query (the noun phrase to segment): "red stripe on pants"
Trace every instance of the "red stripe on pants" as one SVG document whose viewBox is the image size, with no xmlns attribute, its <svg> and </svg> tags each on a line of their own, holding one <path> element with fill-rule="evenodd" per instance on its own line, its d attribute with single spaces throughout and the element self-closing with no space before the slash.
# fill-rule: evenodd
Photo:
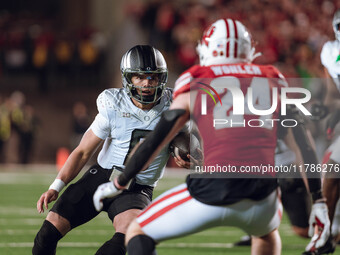
<svg viewBox="0 0 340 255">
<path fill-rule="evenodd" d="M 148 218 L 139 224 L 142 228 L 143 227 L 154 220 L 161 216 L 172 209 L 186 202 L 192 198 L 193 197 L 189 196 L 172 204 L 162 209 L 154 214 L 149 218 Z"/>
<path fill-rule="evenodd" d="M 151 208 L 167 199 L 183 192 L 187 191 L 187 188 L 183 188 L 185 189 L 182 189 L 173 193 L 169 194 L 158 200 L 157 200 L 148 207 L 144 211 L 139 214 L 139 216 L 143 215 L 145 213 Z"/>
</svg>

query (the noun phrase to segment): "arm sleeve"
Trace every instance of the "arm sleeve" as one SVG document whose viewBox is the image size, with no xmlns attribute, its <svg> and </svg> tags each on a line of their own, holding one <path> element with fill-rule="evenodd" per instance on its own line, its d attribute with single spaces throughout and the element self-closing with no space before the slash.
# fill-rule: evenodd
<svg viewBox="0 0 340 255">
<path fill-rule="evenodd" d="M 309 166 L 318 164 L 318 160 L 315 151 L 307 134 L 307 130 L 304 124 L 303 118 L 295 107 L 290 107 L 288 113 L 291 118 L 297 120 L 298 124 L 297 126 L 292 128 L 293 134 L 297 144 L 301 152 L 303 159 L 304 163 L 309 165 Z M 314 201 L 322 197 L 321 188 L 321 174 L 316 171 L 310 171 L 311 167 L 308 167 L 306 173 L 308 181 L 310 193 L 311 193 Z"/>
</svg>

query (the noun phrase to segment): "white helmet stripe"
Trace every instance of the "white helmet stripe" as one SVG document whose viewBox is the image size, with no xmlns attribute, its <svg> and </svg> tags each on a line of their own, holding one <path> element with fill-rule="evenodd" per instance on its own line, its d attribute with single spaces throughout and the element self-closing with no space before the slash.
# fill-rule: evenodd
<svg viewBox="0 0 340 255">
<path fill-rule="evenodd" d="M 230 44 L 228 55 L 229 57 L 233 57 L 234 55 L 235 45 L 236 44 L 231 42 L 234 41 L 235 35 L 235 31 L 234 27 L 233 20 L 229 19 L 227 19 L 229 29 L 229 33 L 230 33 L 228 38 L 226 39 L 230 41 L 229 45 Z M 232 39 L 232 41 L 229 40 Z"/>
<path fill-rule="evenodd" d="M 131 54 L 127 54 L 127 58 L 125 60 L 124 66 L 126 66 L 126 68 L 131 68 L 131 59 L 130 61 Z"/>
</svg>

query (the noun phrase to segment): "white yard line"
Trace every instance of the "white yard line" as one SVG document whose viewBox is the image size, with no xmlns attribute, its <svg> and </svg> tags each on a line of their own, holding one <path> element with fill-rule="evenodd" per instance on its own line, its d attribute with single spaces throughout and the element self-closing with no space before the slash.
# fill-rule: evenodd
<svg viewBox="0 0 340 255">
<path fill-rule="evenodd" d="M 163 243 L 159 245 L 159 247 L 164 248 L 217 248 L 232 248 L 235 246 L 231 243 Z M 96 242 L 60 242 L 57 247 L 76 247 L 87 248 L 98 247 L 103 244 L 102 243 Z M 14 248 L 22 248 L 31 247 L 33 246 L 33 242 L 21 242 L 15 243 L 11 242 L 13 243 L 0 243 L 0 248 L 5 248 L 9 247 Z M 304 247 L 301 245 L 292 245 L 291 243 L 290 247 L 298 249 L 300 249 Z"/>
<path fill-rule="evenodd" d="M 15 185 L 19 184 L 34 185 L 49 185 L 53 181 L 57 174 L 56 168 L 52 165 L 29 165 L 26 170 L 23 166 L 17 165 L 17 167 L 8 167 L 0 166 L 0 184 L 11 184 Z M 164 175 L 165 178 L 169 178 L 174 180 L 167 180 L 171 183 L 185 182 L 185 176 L 190 173 L 187 169 L 167 168 Z M 78 176 L 78 177 L 82 176 L 89 167 L 90 166 L 86 166 Z M 164 184 L 168 183 L 164 180 Z M 171 184 L 170 187 L 174 187 Z M 168 188 L 168 185 L 165 186 Z M 159 181 L 162 182 L 162 180 Z"/>
<path fill-rule="evenodd" d="M 179 248 L 193 248 L 197 247 L 204 248 L 232 248 L 234 244 L 230 243 L 167 243 L 169 244 L 165 243 L 164 244 L 160 244 L 159 247 L 163 247 L 170 248 L 174 247 Z M 60 242 L 57 247 L 81 247 L 83 248 L 98 247 L 103 244 L 102 243 L 96 242 Z M 33 242 L 22 242 L 18 243 L 0 243 L 0 248 L 7 247 L 16 248 L 31 247 L 33 246 Z"/>
<path fill-rule="evenodd" d="M 114 230 L 112 226 L 112 230 L 72 230 L 69 235 L 82 236 L 86 236 L 91 235 L 89 236 L 97 235 L 95 236 L 102 235 L 112 235 L 114 232 Z M 0 230 L 0 236 L 1 234 L 10 235 L 27 235 L 25 234 L 33 235 L 37 234 L 38 229 L 25 229 L 27 230 L 19 229 L 6 229 L 4 230 Z"/>
</svg>

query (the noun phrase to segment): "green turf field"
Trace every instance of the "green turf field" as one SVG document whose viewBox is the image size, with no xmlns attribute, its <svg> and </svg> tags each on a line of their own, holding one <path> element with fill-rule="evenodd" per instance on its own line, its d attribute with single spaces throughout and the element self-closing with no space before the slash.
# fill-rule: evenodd
<svg viewBox="0 0 340 255">
<path fill-rule="evenodd" d="M 36 210 L 36 201 L 47 188 L 56 176 L 56 173 L 52 166 L 33 166 L 25 168 L 20 168 L 13 166 L 9 168 L 0 167 L 0 255 L 24 255 L 31 254 L 33 240 L 43 221 L 46 216 L 46 213 L 39 215 Z M 232 243 L 238 240 L 244 234 L 236 228 L 219 227 L 187 237 L 164 242 L 158 246 L 157 250 L 159 255 L 196 254 L 201 255 L 218 254 L 250 254 L 250 248 L 246 247 L 232 247 Z M 110 221 L 104 212 L 92 221 L 72 231 L 58 243 L 57 255 L 93 255 L 99 246 L 108 239 L 112 237 L 114 231 Z M 283 245 L 282 254 L 289 255 L 294 254 L 301 254 L 308 240 L 295 236 L 292 232 L 285 216 L 284 215 L 280 230 Z M 171 174 L 167 174 L 160 182 L 156 190 L 156 195 L 175 185 L 180 183 L 184 180 L 184 176 L 180 172 L 172 171 Z"/>
</svg>

